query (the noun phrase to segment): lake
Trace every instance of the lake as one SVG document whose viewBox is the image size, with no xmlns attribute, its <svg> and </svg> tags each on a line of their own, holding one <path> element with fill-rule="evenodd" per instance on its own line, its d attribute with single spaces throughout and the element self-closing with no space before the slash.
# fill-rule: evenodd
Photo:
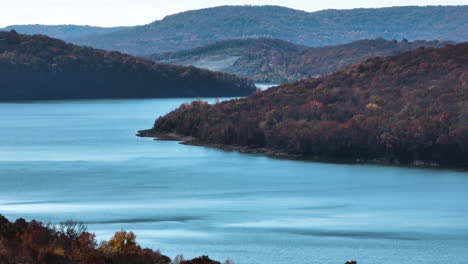
<svg viewBox="0 0 468 264">
<path fill-rule="evenodd" d="M 100 239 L 109 239 L 114 232 L 122 229 L 135 231 L 142 246 L 154 248 L 171 257 L 181 253 L 187 258 L 203 255 L 222 261 L 229 257 L 238 264 L 343 263 L 347 260 L 357 260 L 361 263 L 397 264 L 431 263 L 466 264 L 468 259 L 468 172 L 452 170 L 423 169 L 370 165 L 351 165 L 281 160 L 262 156 L 243 154 L 136 137 L 137 130 L 150 128 L 157 117 L 170 111 L 189 99 L 149 99 L 145 100 L 94 100 L 0 104 L 0 212 L 11 220 L 22 217 L 54 224 L 69 219 L 85 222 Z"/>
</svg>

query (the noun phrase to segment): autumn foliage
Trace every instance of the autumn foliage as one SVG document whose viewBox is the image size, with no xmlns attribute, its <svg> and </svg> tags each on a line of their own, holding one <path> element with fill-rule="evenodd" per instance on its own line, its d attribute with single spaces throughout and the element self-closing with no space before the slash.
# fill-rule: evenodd
<svg viewBox="0 0 468 264">
<path fill-rule="evenodd" d="M 354 160 L 358 159 L 371 160 L 379 159 L 399 163 L 435 163 L 446 165 L 468 166 L 468 42 L 441 48 L 423 48 L 391 57 L 381 57 L 371 58 L 320 78 L 312 78 L 258 92 L 248 97 L 219 103 L 212 105 L 202 102 L 186 104 L 156 121 L 153 132 L 171 132 L 194 137 L 207 144 L 236 145 L 277 150 L 285 153 L 328 158 Z"/>
<path fill-rule="evenodd" d="M 136 236 L 131 232 L 119 231 L 109 241 L 105 241 L 98 244 L 94 234 L 88 232 L 84 225 L 70 221 L 63 223 L 58 227 L 44 225 L 36 221 L 27 222 L 23 219 L 19 219 L 14 222 L 10 222 L 4 217 L 0 215 L 0 264 L 167 264 L 171 263 L 171 259 L 161 254 L 157 251 L 141 248 L 136 241 Z M 202 257 L 186 261 L 183 263 L 206 264 L 213 264 L 220 263 L 211 260 L 207 257 Z"/>
</svg>

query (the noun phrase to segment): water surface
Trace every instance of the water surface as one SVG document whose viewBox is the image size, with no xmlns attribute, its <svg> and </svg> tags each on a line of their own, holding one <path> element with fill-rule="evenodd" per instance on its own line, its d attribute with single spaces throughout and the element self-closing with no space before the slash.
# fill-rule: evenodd
<svg viewBox="0 0 468 264">
<path fill-rule="evenodd" d="M 334 263 L 354 259 L 362 263 L 397 264 L 432 263 L 467 264 L 468 254 L 468 173 L 459 171 L 404 168 L 368 165 L 343 165 L 283 160 L 198 147 L 181 145 L 176 142 L 155 141 L 134 136 L 137 130 L 151 127 L 155 118 L 172 110 L 190 99 L 155 99 L 151 100 L 108 100 L 19 103 L 0 103 L 0 212 L 12 220 L 19 217 L 53 223 L 71 219 L 85 222 L 100 239 L 107 239 L 116 231 L 123 229 L 134 231 L 144 246 L 160 250 L 171 257 L 181 253 L 187 258 L 206 254 L 215 259 L 223 260 L 229 257 L 239 264 Z"/>
</svg>

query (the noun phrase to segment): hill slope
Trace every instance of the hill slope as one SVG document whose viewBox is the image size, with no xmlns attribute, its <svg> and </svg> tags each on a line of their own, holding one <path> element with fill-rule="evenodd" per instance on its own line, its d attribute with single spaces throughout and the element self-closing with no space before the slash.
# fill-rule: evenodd
<svg viewBox="0 0 468 264">
<path fill-rule="evenodd" d="M 0 29 L 0 31 L 9 31 L 14 30 L 19 33 L 24 34 L 32 35 L 39 34 L 46 35 L 50 37 L 65 40 L 70 40 L 78 38 L 87 37 L 97 35 L 106 34 L 129 28 L 130 27 L 113 27 L 109 28 L 88 26 L 68 25 L 41 25 L 37 24 L 35 25 L 13 25 Z"/>
<path fill-rule="evenodd" d="M 160 64 L 116 52 L 109 52 L 67 44 L 61 40 L 53 39 L 43 35 L 21 35 L 14 32 L 0 32 L 0 100 L 76 99 L 101 98 L 137 98 L 170 97 L 225 96 L 238 96 L 247 95 L 256 89 L 252 82 L 229 74 L 212 72 L 195 68 Z"/>
<path fill-rule="evenodd" d="M 275 6 L 222 6 L 219 7 L 190 11 L 165 17 L 163 20 L 121 31 L 103 35 L 80 39 L 76 43 L 109 50 L 116 50 L 135 55 L 147 55 L 156 53 L 185 50 L 209 44 L 218 41 L 233 39 L 258 38 L 276 38 L 307 46 L 322 46 L 343 44 L 362 39 L 371 39 L 381 37 L 387 39 L 431 40 L 436 39 L 441 40 L 468 41 L 468 6 L 395 7 L 373 9 L 327 10 L 311 13 Z"/>
<path fill-rule="evenodd" d="M 256 81 L 264 81 L 268 82 L 268 79 L 284 79 L 284 75 L 279 72 L 274 73 L 265 67 L 276 67 L 283 64 L 287 59 L 291 59 L 294 55 L 306 49 L 307 47 L 276 39 L 248 39 L 223 41 L 190 50 L 180 52 L 156 54 L 146 57 L 154 61 L 179 65 L 189 65 L 201 68 L 232 73 L 241 76 L 248 77 Z M 265 77 L 270 74 L 275 76 Z"/>
<path fill-rule="evenodd" d="M 244 146 L 282 153 L 353 160 L 360 159 L 383 159 L 388 162 L 414 163 L 420 160 L 447 165 L 468 166 L 468 42 L 441 48 L 423 48 L 395 56 L 371 58 L 362 63 L 358 63 L 321 78 L 303 80 L 292 84 L 287 84 L 254 94 L 248 97 L 211 105 L 201 102 L 185 105 L 157 120 L 152 130 L 141 131 L 141 135 L 152 136 L 162 133 L 175 133 L 196 138 L 201 145 L 220 144 L 224 146 Z"/>
<path fill-rule="evenodd" d="M 155 61 L 179 65 L 190 65 L 211 70 L 226 72 L 250 78 L 257 82 L 276 83 L 282 83 L 330 73 L 369 57 L 395 55 L 422 47 L 443 47 L 449 42 L 429 41 L 400 42 L 381 39 L 369 40 L 362 40 L 344 45 L 310 48 L 275 39 L 247 39 L 245 40 L 232 40 L 220 42 L 186 51 L 151 55 L 147 57 Z"/>
</svg>

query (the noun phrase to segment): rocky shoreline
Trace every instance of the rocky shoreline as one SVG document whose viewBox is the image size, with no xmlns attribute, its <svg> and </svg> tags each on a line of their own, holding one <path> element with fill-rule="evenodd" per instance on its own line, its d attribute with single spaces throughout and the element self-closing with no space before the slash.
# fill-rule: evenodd
<svg viewBox="0 0 468 264">
<path fill-rule="evenodd" d="M 330 157 L 316 156 L 306 156 L 298 154 L 292 154 L 279 150 L 264 148 L 254 148 L 246 146 L 231 145 L 210 143 L 202 141 L 194 137 L 181 135 L 173 132 L 166 132 L 154 131 L 152 128 L 147 130 L 140 130 L 137 134 L 138 137 L 145 137 L 154 138 L 154 140 L 171 141 L 181 141 L 179 144 L 212 148 L 227 151 L 238 152 L 246 154 L 264 155 L 269 157 L 283 159 L 309 161 L 322 162 L 348 164 L 372 164 L 387 165 L 426 168 L 443 168 L 438 162 L 417 160 L 409 164 L 403 163 L 397 160 L 392 160 L 385 158 L 363 159 L 358 158 L 356 159 L 342 159 Z"/>
<path fill-rule="evenodd" d="M 246 146 L 229 145 L 221 144 L 217 144 L 204 142 L 194 137 L 181 135 L 171 132 L 158 132 L 151 129 L 147 130 L 139 130 L 137 136 L 142 137 L 148 137 L 156 139 L 154 140 L 173 141 L 181 141 L 180 144 L 213 148 L 222 150 L 227 151 L 234 151 L 249 154 L 261 154 L 274 157 L 293 159 L 300 159 L 303 157 L 300 155 L 295 155 L 275 150 L 264 148 L 254 148 Z"/>
</svg>

